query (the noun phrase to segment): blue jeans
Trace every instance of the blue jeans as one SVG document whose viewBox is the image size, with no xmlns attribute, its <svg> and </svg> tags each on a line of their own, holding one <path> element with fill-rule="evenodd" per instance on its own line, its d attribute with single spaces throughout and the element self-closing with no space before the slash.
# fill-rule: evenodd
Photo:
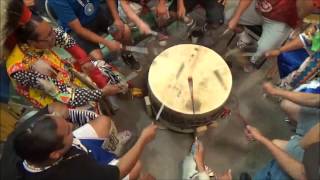
<svg viewBox="0 0 320 180">
<path fill-rule="evenodd" d="M 262 169 L 256 173 L 253 179 L 256 180 L 291 180 L 292 178 L 282 170 L 280 166 L 276 161 L 277 160 L 272 160 Z"/>
</svg>

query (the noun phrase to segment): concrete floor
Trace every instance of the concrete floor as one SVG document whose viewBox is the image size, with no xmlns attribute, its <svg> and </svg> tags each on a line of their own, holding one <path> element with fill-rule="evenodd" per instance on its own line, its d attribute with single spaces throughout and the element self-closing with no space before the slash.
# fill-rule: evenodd
<svg viewBox="0 0 320 180">
<path fill-rule="evenodd" d="M 234 112 L 230 117 L 219 121 L 218 127 L 207 131 L 205 135 L 200 138 L 203 142 L 205 149 L 205 163 L 219 174 L 230 168 L 232 172 L 234 179 L 238 179 L 240 172 L 247 172 L 253 175 L 255 171 L 260 168 L 271 159 L 271 155 L 264 147 L 257 143 L 250 143 L 245 139 L 242 126 L 235 116 Z M 288 139 L 291 133 L 288 126 L 284 120 L 284 115 L 279 108 L 279 104 L 263 96 L 261 85 L 265 78 L 265 74 L 270 67 L 271 62 L 267 62 L 262 68 L 251 73 L 245 73 L 233 58 L 234 63 L 231 69 L 233 76 L 233 87 L 231 97 L 238 97 L 240 104 L 240 113 L 253 125 L 260 129 L 263 134 L 270 138 Z M 193 135 L 174 132 L 169 130 L 158 130 L 155 140 L 147 146 L 141 158 L 144 165 L 144 169 L 153 175 L 158 179 L 181 179 L 181 163 L 183 159 L 189 152 L 193 139 Z M 146 113 L 143 98 L 119 97 L 115 102 L 121 107 L 113 118 L 119 130 L 130 129 L 137 137 L 145 126 L 151 123 L 151 119 Z M 143 69 L 137 78 L 133 81 L 136 86 L 144 89 L 147 95 L 147 72 L 149 67 L 156 54 L 152 54 L 147 56 L 135 54 L 135 56 L 143 65 Z M 188 42 L 188 40 L 181 39 L 185 34 L 185 28 L 182 24 L 169 26 L 169 32 L 173 36 L 167 46 Z M 151 37 L 138 45 L 146 45 L 152 53 L 157 47 L 156 51 L 161 51 L 155 41 Z M 229 37 L 224 40 L 216 46 L 215 50 L 222 54 L 225 52 L 225 44 Z M 129 72 L 121 61 L 113 62 L 119 66 L 121 71 Z M 230 101 L 226 105 L 230 107 L 233 112 L 234 108 L 234 102 Z M 223 27 L 215 32 L 210 33 L 215 35 L 223 32 Z M 218 36 L 212 36 L 205 39 L 211 38 L 214 41 Z"/>
</svg>

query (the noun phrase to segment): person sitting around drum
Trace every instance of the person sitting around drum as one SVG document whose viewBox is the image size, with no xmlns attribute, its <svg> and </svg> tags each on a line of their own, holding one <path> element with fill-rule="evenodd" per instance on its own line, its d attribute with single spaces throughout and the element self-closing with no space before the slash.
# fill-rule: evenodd
<svg viewBox="0 0 320 180">
<path fill-rule="evenodd" d="M 263 88 L 266 93 L 272 95 L 270 96 L 275 96 L 279 97 L 283 99 L 280 105 L 281 109 L 286 113 L 290 122 L 297 125 L 296 134 L 301 136 L 312 126 L 319 120 L 320 114 L 320 77 L 306 84 L 303 84 L 298 88 L 293 91 L 290 91 L 275 87 L 269 82 L 263 84 Z"/>
<path fill-rule="evenodd" d="M 242 29 L 238 24 L 244 25 L 251 26 L 261 25 L 263 30 L 261 35 L 257 43 L 258 44 L 257 49 L 252 57 L 251 56 L 250 63 L 243 69 L 246 71 L 252 71 L 252 65 L 259 66 L 263 62 L 264 58 L 264 53 L 270 50 L 281 46 L 281 45 L 288 37 L 292 31 L 292 29 L 298 27 L 300 19 L 298 15 L 298 12 L 296 4 L 296 0 L 280 0 L 276 1 L 270 0 L 240 0 L 239 3 L 225 12 L 225 18 L 228 23 L 228 28 L 237 32 L 241 32 L 237 44 L 238 48 L 244 48 L 250 44 L 251 44 L 252 40 L 248 34 L 244 31 Z"/>
<path fill-rule="evenodd" d="M 99 44 L 103 45 L 113 52 L 122 50 L 122 44 L 126 45 L 131 44 L 131 32 L 128 26 L 123 23 L 117 11 L 117 0 L 110 0 L 106 1 L 107 7 L 103 7 L 100 4 L 100 0 L 85 0 L 87 1 L 79 0 L 75 1 L 55 0 L 48 0 L 49 7 L 53 10 L 54 14 L 57 16 L 59 25 L 61 25 L 65 31 L 71 34 L 86 52 L 96 59 L 105 59 L 99 45 Z M 122 51 L 122 57 L 125 63 L 129 65 L 132 69 L 137 71 L 141 70 L 141 64 L 135 59 L 131 53 Z M 109 40 L 101 35 L 109 32 L 117 40 Z"/>
<path fill-rule="evenodd" d="M 291 139 L 287 142 L 287 146 L 278 146 L 275 141 L 271 141 L 266 137 L 256 128 L 248 125 L 245 130 L 245 134 L 250 141 L 256 140 L 267 148 L 273 156 L 274 160 L 269 163 L 262 169 L 255 174 L 254 180 L 269 179 L 275 180 L 304 179 L 317 179 L 319 174 L 318 168 L 319 167 L 315 159 L 311 160 L 315 162 L 317 167 L 310 167 L 302 165 L 302 160 L 304 157 L 304 151 L 309 149 L 313 145 L 319 142 L 320 124 L 318 123 L 309 129 L 307 133 L 297 141 Z M 315 176 L 311 176 L 310 170 L 315 168 Z M 319 150 L 312 155 L 314 159 L 315 158 L 315 154 L 319 154 Z M 300 155 L 301 156 L 297 157 L 297 152 L 300 151 Z"/>
<path fill-rule="evenodd" d="M 140 3 L 140 0 L 136 1 L 132 0 L 119 0 L 121 7 L 121 8 L 125 14 L 128 18 L 130 20 L 137 26 L 141 34 L 147 35 L 151 34 L 152 31 L 149 25 L 140 18 L 134 11 L 131 7 L 130 4 L 131 2 Z"/>
<path fill-rule="evenodd" d="M 141 163 L 139 159 L 146 145 L 153 140 L 156 134 L 157 126 L 153 124 L 146 127 L 142 132 L 139 138 L 133 147 L 119 159 L 113 154 L 101 148 L 102 140 L 108 136 L 111 123 L 110 119 L 104 116 L 100 116 L 87 124 L 73 131 L 73 126 L 62 117 L 54 114 L 46 114 L 39 117 L 25 129 L 17 133 L 13 141 L 15 151 L 22 160 L 17 166 L 20 171 L 23 178 L 30 179 L 51 179 L 55 180 L 74 179 L 92 179 L 96 180 L 115 179 L 138 179 L 141 171 Z"/>
<path fill-rule="evenodd" d="M 190 18 L 191 17 L 186 18 L 186 14 L 192 11 L 197 5 L 201 5 L 205 10 L 206 11 L 206 15 L 207 29 L 211 29 L 216 28 L 222 24 L 223 24 L 224 20 L 224 5 L 226 1 L 227 0 L 212 0 L 208 1 L 204 0 L 196 1 L 198 0 L 174 0 L 172 1 L 172 5 L 168 8 L 167 3 L 169 2 L 166 0 L 159 0 L 159 2 L 156 8 L 156 14 L 157 18 L 161 21 L 165 21 L 169 19 L 170 15 L 171 15 L 180 19 L 184 21 L 190 26 L 196 25 L 195 21 Z M 160 24 L 165 24 L 162 22 L 160 22 Z M 169 16 L 169 11 L 171 12 Z"/>
<path fill-rule="evenodd" d="M 85 51 L 66 33 L 62 29 L 58 28 L 53 28 L 56 40 L 54 47 L 64 48 L 67 52 L 71 54 L 73 59 L 73 64 L 75 65 L 76 69 L 81 71 L 88 75 L 93 82 L 100 88 L 102 88 L 110 82 L 120 82 L 120 76 L 116 75 L 115 68 L 103 62 L 104 66 L 98 66 L 102 60 L 96 60 L 87 55 Z M 36 2 L 27 0 L 23 3 L 19 0 L 14 0 L 8 3 L 9 10 L 8 8 L 7 20 L 11 23 L 7 23 L 6 29 L 3 29 L 3 31 L 14 31 L 17 27 L 25 25 L 26 23 L 30 21 L 33 13 L 28 7 Z M 8 35 L 5 44 L 4 48 L 10 53 L 17 44 L 17 37 L 15 33 L 13 33 Z M 19 17 L 19 22 L 15 22 L 17 17 Z M 14 4 L 14 7 L 9 5 Z"/>
<path fill-rule="evenodd" d="M 212 176 L 219 180 L 232 180 L 232 176 L 231 171 L 230 169 L 222 175 L 217 176 L 214 172 L 210 170 L 205 166 L 204 161 L 204 148 L 202 143 L 200 140 L 196 140 L 193 144 L 190 152 L 184 159 L 182 165 L 182 179 L 186 180 L 190 179 L 191 180 L 210 180 L 210 176 Z"/>
<path fill-rule="evenodd" d="M 320 65 L 320 24 L 313 24 L 306 30 L 297 37 L 283 46 L 277 49 L 271 50 L 265 53 L 267 58 L 271 58 L 278 57 L 278 67 L 281 81 L 279 86 L 288 89 L 293 89 L 297 87 L 303 83 L 315 77 L 319 71 Z"/>
<path fill-rule="evenodd" d="M 56 38 L 56 35 L 66 35 L 59 32 L 59 29 L 53 29 L 47 22 L 43 21 L 40 17 L 32 16 L 32 19 L 24 25 L 18 28 L 16 32 L 17 39 L 19 42 L 15 47 L 7 60 L 7 71 L 18 93 L 30 100 L 33 105 L 38 108 L 42 108 L 55 101 L 59 101 L 73 108 L 88 105 L 92 107 L 90 102 L 97 102 L 104 96 L 114 95 L 121 92 L 122 86 L 123 85 L 113 84 L 110 79 L 109 84 L 100 89 L 94 90 L 89 89 L 77 78 L 70 72 L 77 72 L 72 65 L 62 59 L 50 49 L 67 37 L 65 36 Z M 72 46 L 72 41 L 68 41 Z"/>
</svg>

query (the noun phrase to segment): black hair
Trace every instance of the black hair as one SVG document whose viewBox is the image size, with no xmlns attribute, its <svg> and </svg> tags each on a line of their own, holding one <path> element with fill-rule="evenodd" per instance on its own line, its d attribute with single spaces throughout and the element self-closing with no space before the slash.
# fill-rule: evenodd
<svg viewBox="0 0 320 180">
<path fill-rule="evenodd" d="M 17 29 L 15 34 L 17 38 L 18 41 L 22 43 L 27 43 L 28 40 L 32 40 L 34 41 L 38 40 L 38 38 L 39 34 L 35 31 L 38 24 L 44 20 L 39 16 L 35 15 L 32 15 L 31 20 L 24 25 L 20 27 Z"/>
<path fill-rule="evenodd" d="M 14 139 L 14 148 L 18 156 L 32 163 L 43 163 L 49 160 L 49 156 L 53 151 L 64 148 L 63 137 L 57 134 L 57 125 L 55 121 L 51 116 L 45 115 L 38 118 L 34 123 L 30 125 L 30 127 L 19 133 Z"/>
<path fill-rule="evenodd" d="M 18 26 L 20 18 L 21 18 L 24 5 L 24 4 L 23 0 L 7 0 L 9 1 L 7 6 L 7 21 L 5 26 L 8 32 L 8 33 L 12 33 Z"/>
</svg>

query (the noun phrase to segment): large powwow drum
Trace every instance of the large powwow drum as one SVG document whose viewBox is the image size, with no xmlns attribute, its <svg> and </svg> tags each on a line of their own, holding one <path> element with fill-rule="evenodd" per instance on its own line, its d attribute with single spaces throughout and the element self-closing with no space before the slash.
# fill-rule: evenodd
<svg viewBox="0 0 320 180">
<path fill-rule="evenodd" d="M 184 132 L 190 131 L 197 127 L 210 124 L 214 121 L 223 108 L 222 107 L 226 101 L 230 94 L 232 86 L 232 77 L 230 69 L 221 56 L 210 49 L 202 46 L 190 44 L 182 44 L 168 48 L 156 57 L 150 67 L 148 75 L 148 81 L 150 98 L 153 109 L 157 112 L 163 103 L 164 109 L 161 115 L 161 121 L 171 129 Z M 194 103 L 192 103 L 188 80 L 190 76 L 193 80 L 193 89 Z M 193 113 L 193 104 L 195 112 Z"/>
</svg>

